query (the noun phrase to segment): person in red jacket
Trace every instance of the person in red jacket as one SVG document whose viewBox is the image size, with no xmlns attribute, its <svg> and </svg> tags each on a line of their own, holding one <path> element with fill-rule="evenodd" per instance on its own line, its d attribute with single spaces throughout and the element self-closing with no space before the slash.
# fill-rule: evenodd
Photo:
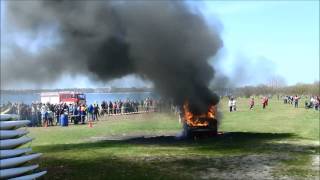
<svg viewBox="0 0 320 180">
<path fill-rule="evenodd" d="M 265 109 L 267 105 L 267 99 L 268 98 L 264 97 L 262 99 L 262 105 L 263 109 Z"/>
<path fill-rule="evenodd" d="M 266 106 L 268 106 L 268 97 L 265 97 L 265 102 L 266 100 L 265 104 L 266 102 Z"/>
</svg>

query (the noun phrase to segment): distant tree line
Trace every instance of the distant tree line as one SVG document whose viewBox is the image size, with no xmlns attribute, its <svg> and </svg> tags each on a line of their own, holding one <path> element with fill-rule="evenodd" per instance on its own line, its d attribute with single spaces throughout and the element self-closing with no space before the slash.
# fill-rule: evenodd
<svg viewBox="0 0 320 180">
<path fill-rule="evenodd" d="M 255 95 L 306 95 L 320 95 L 320 85 L 318 80 L 317 82 L 310 84 L 299 83 L 295 85 L 287 86 L 281 86 L 263 85 L 251 86 L 247 86 L 236 88 L 233 89 L 231 93 L 234 95 L 238 96 L 249 97 Z"/>
</svg>

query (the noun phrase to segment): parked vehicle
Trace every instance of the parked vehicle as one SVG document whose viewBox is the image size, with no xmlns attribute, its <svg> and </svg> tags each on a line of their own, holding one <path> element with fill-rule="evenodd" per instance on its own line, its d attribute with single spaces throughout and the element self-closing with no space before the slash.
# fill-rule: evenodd
<svg viewBox="0 0 320 180">
<path fill-rule="evenodd" d="M 56 104 L 60 103 L 75 104 L 85 104 L 86 102 L 86 98 L 85 94 L 78 92 L 68 91 L 64 91 L 66 92 L 49 92 L 41 93 L 41 103 L 45 103 Z"/>
</svg>

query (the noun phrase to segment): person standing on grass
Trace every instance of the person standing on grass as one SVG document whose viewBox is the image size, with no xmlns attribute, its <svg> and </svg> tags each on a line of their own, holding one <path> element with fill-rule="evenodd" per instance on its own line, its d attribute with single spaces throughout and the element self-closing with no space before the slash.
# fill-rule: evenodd
<svg viewBox="0 0 320 180">
<path fill-rule="evenodd" d="M 60 117 L 63 113 L 63 109 L 61 104 L 57 104 L 55 108 L 56 123 L 57 126 L 59 124 L 60 126 Z"/>
<path fill-rule="evenodd" d="M 94 120 L 97 120 L 98 122 L 99 110 L 100 109 L 98 104 L 96 103 L 95 103 L 93 108 Z"/>
<path fill-rule="evenodd" d="M 94 119 L 94 114 L 93 113 L 94 109 L 92 104 L 91 103 L 88 107 L 87 112 L 88 110 L 88 116 L 89 114 L 88 120 L 92 122 Z"/>
<path fill-rule="evenodd" d="M 320 96 L 316 96 L 314 103 L 315 102 L 314 108 L 316 109 L 314 110 L 319 110 L 320 102 Z"/>
<path fill-rule="evenodd" d="M 296 94 L 294 98 L 293 97 L 294 103 L 294 107 L 297 108 L 298 108 L 298 102 L 300 98 L 300 96 L 299 98 Z"/>
<path fill-rule="evenodd" d="M 103 100 L 101 104 L 101 114 L 103 117 L 106 113 L 106 104 L 104 100 Z"/>
<path fill-rule="evenodd" d="M 32 121 L 32 126 L 35 126 L 37 122 L 37 118 L 35 117 L 37 117 L 37 113 L 36 106 L 33 102 L 31 106 Z"/>
<path fill-rule="evenodd" d="M 113 114 L 113 105 L 111 100 L 109 103 L 108 109 L 109 107 L 109 114 L 108 112 L 109 115 Z"/>
<path fill-rule="evenodd" d="M 136 99 L 135 104 L 135 111 L 138 112 L 139 112 L 139 103 Z"/>
<path fill-rule="evenodd" d="M 309 104 L 310 108 L 314 107 L 316 99 L 315 101 L 315 99 L 312 95 L 310 98 L 310 106 Z"/>
<path fill-rule="evenodd" d="M 117 114 L 117 103 L 118 102 L 114 101 L 113 106 L 113 114 Z"/>
<path fill-rule="evenodd" d="M 41 107 L 41 119 L 40 124 L 43 124 L 41 123 L 45 124 L 47 121 L 46 122 L 47 118 L 47 114 L 45 113 L 47 113 L 47 109 L 45 104 L 44 103 Z"/>
<path fill-rule="evenodd" d="M 229 110 L 231 113 L 233 109 L 232 107 L 232 104 L 233 98 L 230 98 L 228 102 Z"/>
<path fill-rule="evenodd" d="M 86 105 L 82 104 L 80 106 L 80 115 L 81 123 L 84 124 L 85 122 L 86 111 L 85 106 Z"/>
<path fill-rule="evenodd" d="M 50 110 L 50 107 L 47 112 L 47 121 L 48 125 L 47 123 L 48 126 L 53 126 L 53 111 Z"/>
<path fill-rule="evenodd" d="M 250 100 L 249 104 L 250 106 L 250 110 L 252 110 L 254 106 L 254 100 L 253 96 Z"/>
<path fill-rule="evenodd" d="M 284 96 L 284 100 L 283 98 L 284 102 L 284 104 L 287 104 L 288 100 L 288 96 Z"/>
<path fill-rule="evenodd" d="M 118 100 L 117 103 L 117 114 L 121 114 L 121 100 Z"/>
<path fill-rule="evenodd" d="M 236 98 L 234 98 L 232 102 L 232 107 L 233 111 L 236 111 L 237 109 L 236 102 Z"/>
</svg>

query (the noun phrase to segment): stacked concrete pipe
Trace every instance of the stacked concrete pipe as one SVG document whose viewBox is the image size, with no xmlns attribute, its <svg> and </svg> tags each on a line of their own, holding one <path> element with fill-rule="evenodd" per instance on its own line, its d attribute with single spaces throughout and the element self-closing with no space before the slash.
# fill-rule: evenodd
<svg viewBox="0 0 320 180">
<path fill-rule="evenodd" d="M 32 138 L 26 136 L 29 132 L 24 129 L 18 129 L 26 126 L 31 121 L 27 120 L 17 120 L 20 118 L 16 115 L 12 114 L 0 114 L 0 179 L 7 179 L 22 180 L 35 179 L 46 174 L 46 171 L 39 172 L 37 169 L 39 166 L 38 164 L 32 165 L 26 165 L 26 163 L 41 156 L 41 153 L 32 153 L 32 148 L 18 148 L 21 146 L 33 140 Z"/>
</svg>

